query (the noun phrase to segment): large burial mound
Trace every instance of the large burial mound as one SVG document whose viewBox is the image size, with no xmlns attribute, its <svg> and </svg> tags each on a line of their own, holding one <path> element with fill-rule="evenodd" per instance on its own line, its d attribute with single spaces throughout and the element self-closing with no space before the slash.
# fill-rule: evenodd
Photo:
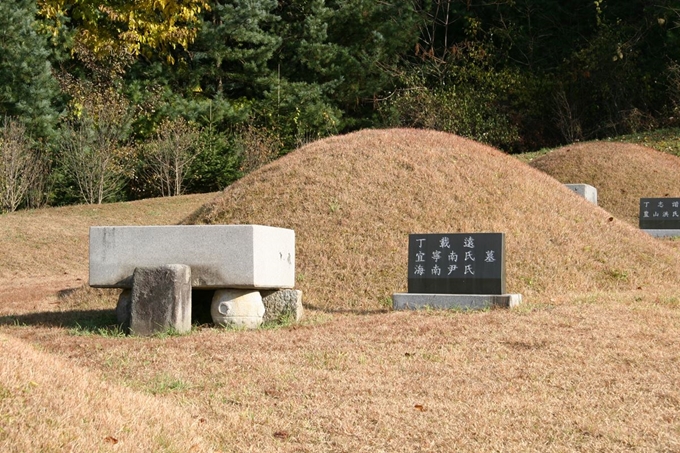
<svg viewBox="0 0 680 453">
<path fill-rule="evenodd" d="M 565 294 L 657 287 L 678 280 L 678 253 L 630 225 L 611 217 L 609 213 L 577 196 L 553 178 L 487 146 L 449 134 L 430 131 L 399 129 L 395 130 L 367 130 L 312 143 L 243 178 L 187 219 L 186 223 L 261 224 L 290 228 L 296 230 L 298 288 L 303 290 L 306 305 L 328 309 L 376 309 L 387 306 L 393 293 L 407 291 L 407 242 L 409 233 L 480 232 L 506 232 L 507 291 L 522 293 L 526 300 L 538 301 Z"/>
<path fill-rule="evenodd" d="M 617 217 L 638 227 L 639 198 L 680 197 L 680 158 L 639 145 L 597 141 L 565 146 L 532 161 L 530 165 L 550 175 L 564 184 L 575 183 L 583 183 L 591 185 L 597 189 L 599 205 Z"/>
</svg>

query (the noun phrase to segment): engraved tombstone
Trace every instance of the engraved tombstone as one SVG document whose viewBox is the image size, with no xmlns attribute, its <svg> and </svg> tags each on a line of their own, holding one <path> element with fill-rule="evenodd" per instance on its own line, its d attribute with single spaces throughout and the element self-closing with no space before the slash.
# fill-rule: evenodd
<svg viewBox="0 0 680 453">
<path fill-rule="evenodd" d="M 448 234 L 409 234 L 408 293 L 443 294 L 474 294 L 497 295 L 505 293 L 504 233 L 452 233 Z"/>
<path fill-rule="evenodd" d="M 680 230 L 680 198 L 640 198 L 640 205 L 639 225 L 640 229 L 650 230 Z"/>
</svg>

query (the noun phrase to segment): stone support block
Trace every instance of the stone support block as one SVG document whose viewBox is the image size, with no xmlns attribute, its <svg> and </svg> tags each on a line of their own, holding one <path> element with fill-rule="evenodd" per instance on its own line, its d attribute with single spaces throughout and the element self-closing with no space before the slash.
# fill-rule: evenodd
<svg viewBox="0 0 680 453">
<path fill-rule="evenodd" d="M 265 310 L 261 295 L 258 291 L 235 289 L 216 290 L 211 307 L 211 313 L 214 324 L 221 326 L 229 327 L 253 329 L 259 327 L 262 323 Z"/>
<path fill-rule="evenodd" d="M 282 322 L 288 320 L 295 322 L 299 322 L 302 318 L 303 314 L 302 295 L 302 291 L 289 289 L 274 291 L 261 291 L 262 299 L 265 309 L 263 322 Z"/>
<path fill-rule="evenodd" d="M 133 285 L 131 295 L 130 324 L 130 330 L 133 335 L 147 336 L 162 332 L 173 331 L 180 333 L 188 333 L 191 329 L 191 270 L 188 265 L 174 264 L 155 267 L 137 267 L 133 273 Z"/>
<path fill-rule="evenodd" d="M 129 289 L 123 289 L 120 294 L 117 305 L 116 310 L 117 323 L 124 332 L 129 332 L 130 326 L 131 315 L 132 301 L 132 291 Z"/>
</svg>

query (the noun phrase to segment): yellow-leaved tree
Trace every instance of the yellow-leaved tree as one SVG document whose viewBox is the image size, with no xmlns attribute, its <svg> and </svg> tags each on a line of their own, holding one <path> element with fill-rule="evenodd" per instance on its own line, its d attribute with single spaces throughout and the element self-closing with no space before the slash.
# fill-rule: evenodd
<svg viewBox="0 0 680 453">
<path fill-rule="evenodd" d="M 208 0 L 38 0 L 38 11 L 45 25 L 55 37 L 66 28 L 75 31 L 75 40 L 96 55 L 126 54 L 134 57 L 151 54 L 162 55 L 171 63 L 174 61 L 170 51 L 178 46 L 186 48 L 194 39 L 200 24 L 200 13 L 209 7 Z"/>
</svg>

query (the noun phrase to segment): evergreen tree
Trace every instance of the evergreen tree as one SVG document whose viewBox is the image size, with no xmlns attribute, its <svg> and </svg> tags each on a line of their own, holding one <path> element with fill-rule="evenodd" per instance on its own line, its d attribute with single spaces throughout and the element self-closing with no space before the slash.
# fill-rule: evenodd
<svg viewBox="0 0 680 453">
<path fill-rule="evenodd" d="M 31 135 L 44 138 L 50 135 L 57 118 L 57 113 L 52 102 L 58 92 L 58 86 L 52 75 L 49 59 L 50 53 L 46 46 L 47 40 L 36 32 L 36 9 L 35 0 L 3 0 L 0 4 L 0 115 L 15 117 L 23 123 Z"/>
<path fill-rule="evenodd" d="M 209 96 L 217 96 L 230 99 L 255 98 L 262 95 L 263 91 L 269 87 L 275 75 L 270 64 L 274 53 L 280 45 L 282 39 L 271 32 L 272 25 L 279 20 L 272 13 L 277 4 L 276 0 L 217 0 L 212 5 L 211 10 L 205 13 L 205 20 L 196 41 L 192 47 L 193 61 L 198 66 L 201 77 L 201 90 Z"/>
</svg>

